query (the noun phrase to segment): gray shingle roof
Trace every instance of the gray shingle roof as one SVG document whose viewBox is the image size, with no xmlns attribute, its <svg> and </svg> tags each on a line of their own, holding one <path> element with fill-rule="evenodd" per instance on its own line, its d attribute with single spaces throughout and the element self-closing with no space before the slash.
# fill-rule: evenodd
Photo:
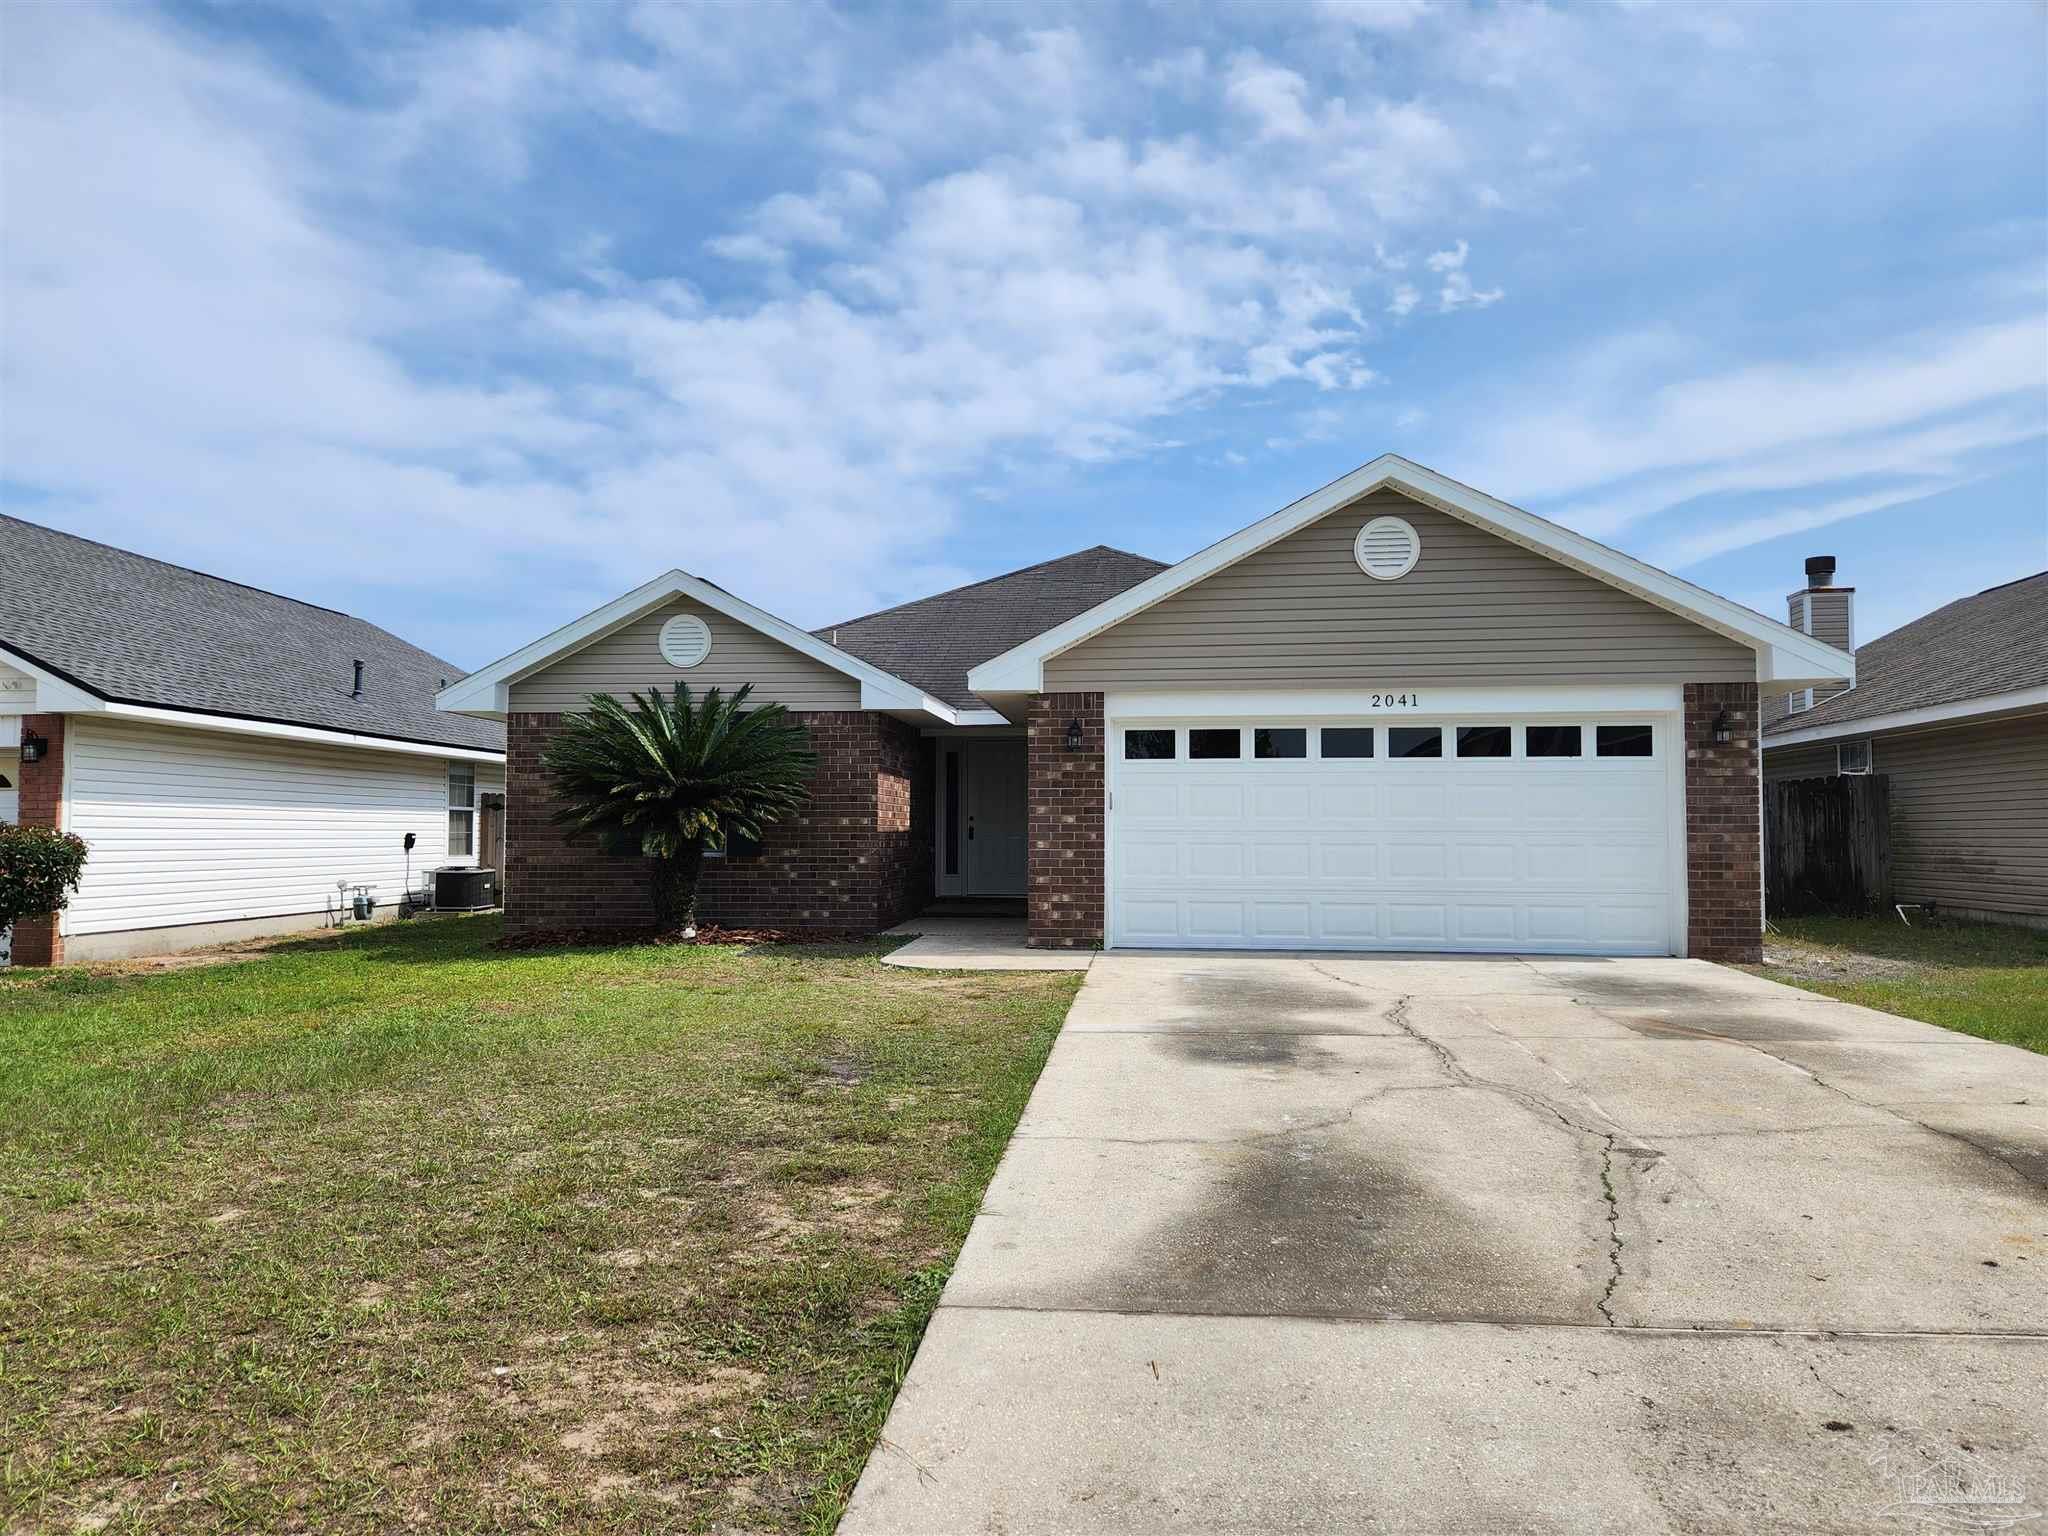
<svg viewBox="0 0 2048 1536">
<path fill-rule="evenodd" d="M 505 730 L 497 723 L 435 710 L 439 680 L 454 681 L 464 671 L 358 618 L 0 515 L 0 642 L 37 664 L 111 701 L 199 711 L 420 742 L 503 751 Z M 352 661 L 365 663 L 362 698 L 351 698 Z"/>
<path fill-rule="evenodd" d="M 1787 717 L 1766 728 L 1766 736 L 2001 694 L 2048 685 L 2048 571 L 1959 599 L 1856 650 L 1856 687 L 1808 710 Z"/>
<path fill-rule="evenodd" d="M 969 669 L 1138 584 L 1167 567 L 1163 563 L 1103 545 L 814 631 L 817 636 L 957 707 L 986 707 L 965 685 Z"/>
</svg>

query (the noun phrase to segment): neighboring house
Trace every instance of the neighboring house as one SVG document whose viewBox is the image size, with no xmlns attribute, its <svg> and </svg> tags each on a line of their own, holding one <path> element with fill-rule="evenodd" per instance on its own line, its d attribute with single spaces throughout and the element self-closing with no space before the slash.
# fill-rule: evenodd
<svg viewBox="0 0 2048 1536">
<path fill-rule="evenodd" d="M 1994 920 L 2048 924 L 2048 571 L 1959 599 L 1856 650 L 1856 683 L 1846 691 L 1817 690 L 1767 699 L 1764 763 L 1767 780 L 1876 773 L 1889 777 L 1894 898 Z M 1845 648 L 1852 646 L 1854 589 L 1834 586 L 1832 556 L 1807 560 L 1807 584 L 1788 598 L 1793 624 Z"/>
<path fill-rule="evenodd" d="M 388 914 L 407 885 L 442 863 L 474 863 L 502 825 L 503 727 L 437 711 L 433 694 L 460 670 L 359 619 L 18 520 L 0 516 L 0 780 L 0 817 L 73 831 L 90 845 L 82 885 L 60 919 L 20 923 L 12 939 L 15 963 L 123 957 L 321 925 L 345 898 L 340 884 L 366 884 Z"/>
<path fill-rule="evenodd" d="M 707 875 L 706 918 L 804 928 L 879 929 L 941 896 L 1026 897 L 1034 946 L 1519 951 L 1757 956 L 1762 926 L 1758 693 L 1842 686 L 1855 674 L 1843 651 L 1398 457 L 1384 457 L 1170 568 L 1102 547 L 810 633 L 676 569 L 447 688 L 440 707 L 509 723 L 508 926 L 515 932 L 646 920 L 643 869 L 560 835 L 537 758 L 562 717 L 600 690 L 751 685 L 807 723 L 820 763 L 807 809 Z"/>
</svg>

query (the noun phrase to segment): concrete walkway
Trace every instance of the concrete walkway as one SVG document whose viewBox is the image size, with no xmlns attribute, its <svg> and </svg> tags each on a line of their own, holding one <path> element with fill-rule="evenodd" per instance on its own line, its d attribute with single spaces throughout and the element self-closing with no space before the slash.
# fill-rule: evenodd
<svg viewBox="0 0 2048 1536">
<path fill-rule="evenodd" d="M 915 918 L 887 931 L 887 935 L 916 934 L 917 938 L 883 958 L 885 964 L 922 969 L 1022 971 L 1063 971 L 1088 969 L 1094 957 L 1094 951 L 1035 950 L 1027 947 L 1025 919 L 967 917 L 963 918 Z"/>
<path fill-rule="evenodd" d="M 1107 955 L 1095 960 L 840 1530 L 847 1536 L 918 1533 L 1913 1530 L 1938 1517 L 2047 1529 L 2048 1443 L 2048 1060 L 1695 962 Z"/>
</svg>

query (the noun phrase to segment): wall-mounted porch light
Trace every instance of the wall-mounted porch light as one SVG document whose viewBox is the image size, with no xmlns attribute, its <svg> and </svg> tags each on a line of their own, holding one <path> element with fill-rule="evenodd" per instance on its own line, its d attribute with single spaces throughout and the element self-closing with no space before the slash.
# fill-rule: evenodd
<svg viewBox="0 0 2048 1536">
<path fill-rule="evenodd" d="M 1717 712 L 1711 727 L 1713 741 L 1718 744 L 1726 744 L 1731 740 L 1732 730 L 1732 720 L 1725 707 Z"/>
<path fill-rule="evenodd" d="M 24 730 L 19 742 L 19 756 L 22 763 L 33 763 L 41 761 L 46 755 L 48 743 L 45 738 L 33 732 Z"/>
<path fill-rule="evenodd" d="M 1083 739 L 1083 724 L 1077 717 L 1070 719 L 1065 732 L 1065 749 L 1071 753 L 1078 752 L 1082 749 Z"/>
</svg>

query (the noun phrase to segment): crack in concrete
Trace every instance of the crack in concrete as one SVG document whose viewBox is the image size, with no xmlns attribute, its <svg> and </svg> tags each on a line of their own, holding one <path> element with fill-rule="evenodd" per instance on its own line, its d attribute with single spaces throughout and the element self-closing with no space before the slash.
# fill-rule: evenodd
<svg viewBox="0 0 2048 1536">
<path fill-rule="evenodd" d="M 1829 1081 L 1811 1069 L 1776 1052 L 1764 1049 L 1764 1043 L 1688 1027 L 1688 1033 L 1707 1041 L 1732 1045 L 1751 1050 L 1798 1073 L 1820 1088 L 1862 1108 L 1872 1109 L 1908 1125 L 1959 1144 L 1998 1164 L 2031 1190 L 2041 1191 L 2041 1183 L 2012 1159 L 1966 1134 L 1932 1125 L 1891 1105 L 1864 1099 Z M 1626 1021 L 1599 1004 L 1574 995 L 1573 1004 L 1626 1027 Z"/>
<path fill-rule="evenodd" d="M 1414 997 L 1403 993 L 1386 1013 L 1386 1019 L 1429 1050 L 1457 1085 L 1479 1091 L 1497 1093 L 1529 1108 L 1543 1111 L 1576 1134 L 1597 1139 L 1601 1144 L 1600 1182 L 1606 1222 L 1609 1274 L 1597 1308 L 1607 1327 L 1617 1326 L 1611 1304 L 1623 1277 L 1622 1251 L 1625 1244 L 1620 1232 L 1620 1205 L 1612 1174 L 1619 1133 L 1583 1124 L 1542 1094 L 1496 1080 L 1477 1077 L 1462 1065 L 1443 1043 L 1419 1031 L 1407 1019 Z M 1360 984 L 1338 975 L 1311 961 L 1309 968 L 1337 983 L 1363 990 Z"/>
<path fill-rule="evenodd" d="M 1603 1136 L 1601 1170 L 1602 1197 L 1607 1207 L 1609 1275 L 1597 1308 L 1605 1322 L 1611 1327 L 1617 1324 L 1611 1305 L 1623 1277 L 1622 1251 L 1626 1243 L 1621 1235 L 1619 1198 L 1613 1182 L 1612 1169 L 1616 1138 L 1610 1134 Z"/>
<path fill-rule="evenodd" d="M 1017 1132 L 1012 1139 L 1040 1141 L 1076 1141 L 1114 1145 L 1223 1147 L 1263 1143 L 1311 1133 L 1347 1123 L 1366 1105 L 1393 1093 L 1417 1090 L 1413 1085 L 1386 1085 L 1346 1102 L 1342 1109 L 1321 1118 L 1270 1130 L 1248 1132 L 1233 1136 L 1197 1137 L 1126 1137 L 1091 1134 L 1053 1134 Z"/>
</svg>

